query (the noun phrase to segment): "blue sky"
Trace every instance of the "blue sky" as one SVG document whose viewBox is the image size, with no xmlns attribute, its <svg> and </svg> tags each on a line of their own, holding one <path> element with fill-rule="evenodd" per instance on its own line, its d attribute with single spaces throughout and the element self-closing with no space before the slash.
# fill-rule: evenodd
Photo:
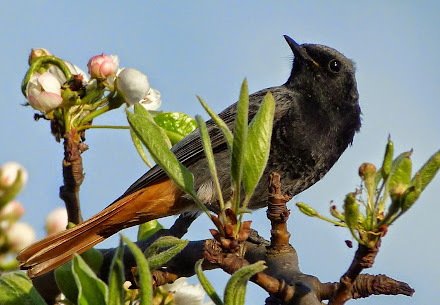
<svg viewBox="0 0 440 305">
<path fill-rule="evenodd" d="M 357 63 L 357 78 L 363 117 L 363 127 L 346 153 L 323 180 L 291 201 L 292 215 L 289 224 L 292 243 L 298 251 L 301 271 L 315 275 L 322 281 L 337 281 L 350 264 L 355 250 L 345 247 L 344 239 L 351 239 L 349 233 L 298 213 L 294 206 L 296 201 L 304 201 L 323 213 L 328 211 L 330 199 L 340 205 L 345 195 L 360 183 L 356 170 L 362 162 L 380 163 L 388 133 L 392 136 L 397 153 L 413 148 L 414 169 L 418 169 L 430 155 L 440 148 L 440 71 L 440 36 L 439 3 L 434 1 L 370 1 L 366 2 L 318 1 L 309 2 L 289 1 L 242 1 L 232 4 L 221 1 L 192 1 L 176 3 L 172 1 L 74 1 L 2 1 L 0 5 L 0 52 L 4 69 L 0 76 L 1 107 L 0 124 L 1 138 L 0 163 L 14 160 L 24 165 L 30 173 L 29 183 L 19 197 L 27 210 L 23 219 L 35 226 L 39 237 L 43 237 L 44 216 L 62 203 L 57 194 L 61 181 L 62 145 L 55 142 L 49 131 L 49 123 L 42 121 L 34 122 L 32 109 L 20 106 L 26 101 L 20 91 L 20 84 L 27 67 L 27 58 L 31 48 L 43 47 L 85 69 L 89 57 L 103 52 L 119 55 L 122 67 L 134 67 L 148 74 L 152 86 L 162 92 L 163 111 L 182 111 L 191 115 L 204 114 L 195 97 L 200 94 L 217 112 L 236 101 L 243 77 L 248 77 L 250 92 L 284 83 L 289 74 L 292 55 L 282 36 L 286 33 L 299 42 L 318 43 L 336 48 Z M 408 282 L 416 291 L 414 297 L 372 297 L 355 304 L 426 304 L 431 302 L 439 286 L 440 265 L 437 258 L 440 248 L 438 241 L 440 209 L 435 195 L 440 185 L 440 178 L 436 177 L 414 207 L 392 227 L 384 239 L 374 267 L 368 273 L 384 273 L 396 279 Z M 91 149 L 83 154 L 86 178 L 80 191 L 84 217 L 89 217 L 109 204 L 147 169 L 132 146 L 126 131 L 97 130 L 88 132 L 86 140 Z M 189 231 L 188 239 L 208 238 L 211 225 L 202 216 Z M 253 226 L 265 237 L 269 237 L 269 223 L 263 210 L 252 213 Z M 120 109 L 97 120 L 96 124 L 126 124 L 124 112 Z M 251 283 L 247 296 L 247 304 L 263 304 L 266 293 Z M 208 273 L 218 290 L 222 292 L 227 277 L 218 270 Z M 102 244 L 107 247 L 115 245 L 116 239 L 111 239 Z M 166 226 L 174 222 L 172 218 L 162 221 Z M 126 233 L 134 238 L 134 230 Z"/>
</svg>

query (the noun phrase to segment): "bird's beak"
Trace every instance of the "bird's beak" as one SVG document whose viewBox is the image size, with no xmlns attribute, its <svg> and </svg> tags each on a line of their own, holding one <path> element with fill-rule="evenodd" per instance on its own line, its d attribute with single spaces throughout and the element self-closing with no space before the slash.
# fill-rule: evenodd
<svg viewBox="0 0 440 305">
<path fill-rule="evenodd" d="M 312 59 L 305 49 L 305 48 L 302 47 L 295 41 L 290 37 L 286 35 L 284 35 L 284 39 L 285 38 L 293 53 L 295 57 L 314 64 L 315 65 L 319 67 L 319 65 L 316 61 Z"/>
</svg>

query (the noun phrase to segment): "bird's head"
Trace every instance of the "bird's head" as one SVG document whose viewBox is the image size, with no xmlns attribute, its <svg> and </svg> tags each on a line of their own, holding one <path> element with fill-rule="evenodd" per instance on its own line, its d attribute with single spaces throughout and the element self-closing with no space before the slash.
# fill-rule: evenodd
<svg viewBox="0 0 440 305">
<path fill-rule="evenodd" d="M 330 115 L 343 116 L 346 114 L 352 118 L 353 129 L 358 130 L 360 127 L 360 109 L 358 101 L 359 97 L 355 75 L 355 66 L 354 62 L 346 57 L 335 49 L 322 45 L 314 44 L 304 44 L 300 45 L 287 35 L 284 36 L 294 55 L 294 59 L 291 74 L 285 85 L 301 93 L 305 98 L 305 102 L 318 111 L 322 110 Z"/>
</svg>

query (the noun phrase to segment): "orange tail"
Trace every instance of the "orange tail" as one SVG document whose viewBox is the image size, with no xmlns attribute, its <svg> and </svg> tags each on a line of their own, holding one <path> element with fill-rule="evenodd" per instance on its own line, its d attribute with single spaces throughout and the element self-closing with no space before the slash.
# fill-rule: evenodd
<svg viewBox="0 0 440 305">
<path fill-rule="evenodd" d="M 74 253 L 82 253 L 112 235 L 125 228 L 133 226 L 151 220 L 180 213 L 185 207 L 181 199 L 182 192 L 171 180 L 167 179 L 149 186 L 125 197 L 118 200 L 94 216 L 82 223 L 72 228 L 56 234 L 51 235 L 21 251 L 17 256 L 21 269 L 28 269 L 27 273 L 31 278 L 40 276 L 56 268 L 71 259 Z"/>
</svg>

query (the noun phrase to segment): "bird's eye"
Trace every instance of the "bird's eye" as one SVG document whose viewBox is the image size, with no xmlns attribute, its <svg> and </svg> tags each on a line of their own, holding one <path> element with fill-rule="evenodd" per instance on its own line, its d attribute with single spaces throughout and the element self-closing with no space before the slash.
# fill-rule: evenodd
<svg viewBox="0 0 440 305">
<path fill-rule="evenodd" d="M 333 59 L 329 62 L 328 66 L 329 70 L 334 73 L 339 73 L 342 68 L 342 64 L 339 60 L 335 59 Z"/>
</svg>

